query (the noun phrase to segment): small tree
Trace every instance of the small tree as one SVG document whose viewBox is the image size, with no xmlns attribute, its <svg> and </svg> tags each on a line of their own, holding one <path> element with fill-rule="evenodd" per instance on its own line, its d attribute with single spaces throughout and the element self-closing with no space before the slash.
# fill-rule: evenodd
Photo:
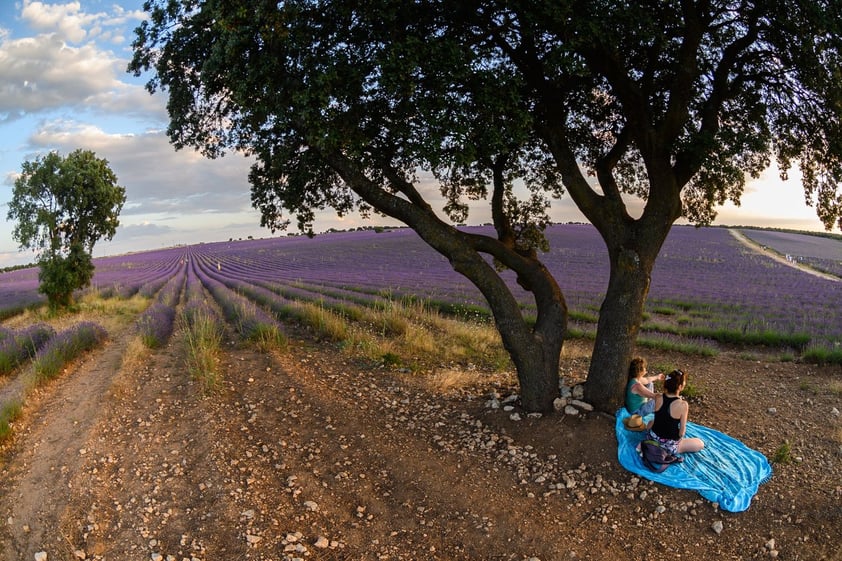
<svg viewBox="0 0 842 561">
<path fill-rule="evenodd" d="M 104 159 L 98 159 L 92 151 L 76 150 L 64 158 L 55 152 L 23 163 L 21 176 L 15 181 L 13 196 L 7 216 L 8 220 L 17 221 L 12 235 L 22 249 L 35 249 L 38 253 L 40 292 L 46 295 L 51 308 L 66 307 L 72 303 L 73 291 L 89 286 L 94 270 L 91 253 L 98 239 L 112 239 L 119 224 L 118 217 L 126 198 L 125 189 L 117 184 L 117 178 Z"/>
</svg>

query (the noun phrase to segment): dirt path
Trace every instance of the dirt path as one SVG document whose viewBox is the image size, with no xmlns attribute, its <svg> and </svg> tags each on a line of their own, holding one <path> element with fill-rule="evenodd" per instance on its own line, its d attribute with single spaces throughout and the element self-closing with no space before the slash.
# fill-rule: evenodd
<svg viewBox="0 0 842 561">
<path fill-rule="evenodd" d="M 89 355 L 58 380 L 47 391 L 38 391 L 27 398 L 37 410 L 37 417 L 21 437 L 15 460 L 7 467 L 6 478 L 15 480 L 15 489 L 9 489 L 0 511 L 6 524 L 0 527 L 2 560 L 10 561 L 33 558 L 35 553 L 42 550 L 47 540 L 53 541 L 62 537 L 56 532 L 59 527 L 60 516 L 75 494 L 71 481 L 83 463 L 87 445 L 93 437 L 92 432 L 103 406 L 109 395 L 109 389 L 124 357 L 129 336 L 125 331 L 117 335 L 116 341 L 109 341 L 104 348 Z M 31 383 L 32 374 L 27 372 L 5 388 L 7 397 L 19 397 L 25 384 Z"/>
<path fill-rule="evenodd" d="M 669 354 L 647 353 L 651 365 L 680 364 L 703 390 L 703 397 L 692 402 L 693 419 L 732 434 L 771 457 L 785 439 L 803 460 L 775 467 L 773 479 L 762 487 L 749 511 L 736 515 L 722 512 L 693 492 L 665 488 L 633 476 L 618 466 L 612 419 L 599 414 L 512 419 L 509 412 L 487 407 L 486 398 L 492 389 L 504 397 L 515 389 L 508 377 L 492 376 L 448 394 L 433 390 L 423 374 L 392 372 L 372 366 L 331 345 L 292 335 L 289 351 L 269 354 L 228 342 L 220 361 L 225 380 L 217 393 L 207 397 L 184 370 L 178 331 L 167 347 L 152 353 L 137 366 L 119 368 L 126 341 L 118 338 L 46 388 L 20 424 L 16 444 L 4 457 L 7 470 L 0 484 L 2 560 L 32 560 L 37 551 L 48 552 L 48 561 L 85 559 L 142 561 L 291 560 L 542 560 L 686 558 L 771 559 L 773 551 L 788 560 L 840 559 L 842 480 L 842 427 L 831 409 L 840 408 L 839 369 L 741 359 L 727 353 L 704 359 Z M 575 378 L 587 371 L 587 349 L 571 342 L 562 366 L 566 375 Z"/>
<path fill-rule="evenodd" d="M 781 263 L 792 267 L 809 274 L 829 280 L 837 281 L 842 281 L 838 276 L 819 271 L 798 261 L 787 259 L 779 253 L 768 249 L 748 238 L 736 229 L 729 228 L 729 232 L 739 241 L 749 248 L 756 251 Z"/>
</svg>

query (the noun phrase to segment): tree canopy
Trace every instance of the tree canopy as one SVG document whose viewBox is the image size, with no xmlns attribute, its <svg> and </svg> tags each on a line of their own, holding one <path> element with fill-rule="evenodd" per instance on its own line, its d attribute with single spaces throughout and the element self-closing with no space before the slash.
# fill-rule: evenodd
<svg viewBox="0 0 842 561">
<path fill-rule="evenodd" d="M 21 175 L 15 181 L 12 201 L 9 205 L 7 219 L 17 221 L 12 235 L 21 247 L 39 251 L 40 291 L 46 294 L 52 306 L 64 306 L 70 302 L 73 291 L 88 285 L 93 274 L 91 253 L 96 242 L 101 239 L 112 239 L 119 224 L 118 217 L 125 200 L 125 189 L 117 184 L 117 178 L 104 159 L 98 159 L 92 151 L 76 150 L 65 158 L 54 152 L 23 163 Z"/>
<path fill-rule="evenodd" d="M 601 312 L 588 384 L 588 397 L 604 410 L 612 410 L 621 398 L 624 373 L 641 322 L 652 266 L 672 223 L 683 216 L 701 225 L 714 220 L 716 205 L 740 199 L 747 176 L 756 176 L 776 159 L 784 172 L 799 163 L 806 197 L 827 228 L 842 223 L 842 33 L 842 14 L 837 2 L 786 0 L 779 2 L 689 1 L 511 1 L 273 0 L 214 2 L 163 0 L 145 4 L 152 17 L 138 28 L 132 72 L 154 71 L 149 90 L 168 90 L 169 136 L 176 147 L 196 147 L 212 158 L 236 149 L 257 157 L 250 175 L 253 203 L 261 212 L 264 226 L 284 227 L 290 214 L 307 230 L 319 209 L 377 211 L 408 224 L 478 286 L 487 299 L 525 386 L 527 369 L 544 370 L 533 389 L 524 389 L 527 408 L 546 408 L 548 402 L 532 394 L 553 391 L 552 373 L 561 344 L 555 331 L 567 329 L 564 297 L 537 257 L 551 199 L 567 193 L 606 240 L 612 275 Z M 533 292 L 539 316 L 533 324 L 524 317 L 498 275 L 478 261 L 484 255 L 515 271 L 519 284 Z M 468 201 L 488 200 L 497 236 L 467 235 L 451 225 L 467 220 Z M 437 177 L 443 208 L 432 208 L 437 195 L 421 178 L 424 172 Z M 628 194 L 646 201 L 639 217 L 629 211 Z M 518 348 L 527 347 L 535 360 L 517 361 Z M 527 195 L 515 196 L 521 183 Z"/>
</svg>

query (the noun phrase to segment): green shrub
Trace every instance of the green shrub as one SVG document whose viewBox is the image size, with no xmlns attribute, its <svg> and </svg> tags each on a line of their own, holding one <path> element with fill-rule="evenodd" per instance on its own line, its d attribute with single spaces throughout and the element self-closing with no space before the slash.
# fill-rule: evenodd
<svg viewBox="0 0 842 561">
<path fill-rule="evenodd" d="M 785 440 L 778 448 L 775 452 L 771 460 L 774 463 L 785 465 L 791 463 L 793 459 L 791 445 L 789 441 Z"/>
<path fill-rule="evenodd" d="M 187 368 L 192 377 L 202 384 L 204 393 L 210 393 L 215 390 L 219 383 L 221 376 L 218 365 L 218 359 L 222 338 L 222 330 L 217 320 L 212 314 L 197 308 L 190 315 L 185 317 L 184 341 L 185 347 Z"/>
</svg>

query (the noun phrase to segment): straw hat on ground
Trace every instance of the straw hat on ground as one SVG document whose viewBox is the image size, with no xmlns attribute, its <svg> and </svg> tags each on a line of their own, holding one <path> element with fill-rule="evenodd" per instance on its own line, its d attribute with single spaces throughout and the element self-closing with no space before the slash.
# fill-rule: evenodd
<svg viewBox="0 0 842 561">
<path fill-rule="evenodd" d="M 640 415 L 634 414 L 622 420 L 627 430 L 634 431 L 641 431 L 646 430 L 647 427 Z"/>
</svg>

